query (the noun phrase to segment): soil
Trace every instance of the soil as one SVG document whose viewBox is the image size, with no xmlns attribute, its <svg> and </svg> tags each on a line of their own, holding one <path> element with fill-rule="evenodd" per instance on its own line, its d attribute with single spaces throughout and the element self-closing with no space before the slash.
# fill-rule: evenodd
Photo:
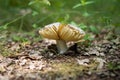
<svg viewBox="0 0 120 80">
<path fill-rule="evenodd" d="M 29 41 L 15 41 L 10 38 L 12 37 L 8 37 L 7 40 L 3 41 L 4 42 L 0 44 L 0 80 L 120 80 L 120 36 L 111 34 L 106 32 L 102 32 L 98 35 L 95 35 L 94 40 L 92 41 L 87 40 L 81 43 L 68 43 L 69 48 L 67 52 L 63 54 L 58 54 L 57 47 L 56 49 L 56 45 L 53 41 L 47 40 L 42 39 L 44 40 L 34 41 L 30 36 L 26 36 L 24 37 L 28 37 Z"/>
</svg>

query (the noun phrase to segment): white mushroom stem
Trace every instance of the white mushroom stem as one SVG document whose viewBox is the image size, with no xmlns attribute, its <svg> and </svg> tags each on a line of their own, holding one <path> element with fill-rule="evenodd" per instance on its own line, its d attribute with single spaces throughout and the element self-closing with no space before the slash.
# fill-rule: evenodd
<svg viewBox="0 0 120 80">
<path fill-rule="evenodd" d="M 67 47 L 66 42 L 62 40 L 56 40 L 57 46 L 59 53 L 60 54 L 62 54 L 66 52 L 68 48 Z"/>
</svg>

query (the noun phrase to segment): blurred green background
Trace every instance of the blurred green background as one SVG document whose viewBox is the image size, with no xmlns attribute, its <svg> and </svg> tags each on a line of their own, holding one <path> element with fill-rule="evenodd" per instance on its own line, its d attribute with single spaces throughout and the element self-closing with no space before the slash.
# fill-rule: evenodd
<svg viewBox="0 0 120 80">
<path fill-rule="evenodd" d="M 0 0 L 0 29 L 1 31 L 5 30 L 18 31 L 30 31 L 38 29 L 41 27 L 44 27 L 44 25 L 55 22 L 58 22 L 69 23 L 77 25 L 83 28 L 84 29 L 88 28 L 87 27 L 92 25 L 92 29 L 96 30 L 97 27 L 97 29 L 106 28 L 104 27 L 109 28 L 109 26 L 113 26 L 116 30 L 116 31 L 119 35 L 120 27 L 119 28 L 120 24 L 120 0 Z"/>
</svg>

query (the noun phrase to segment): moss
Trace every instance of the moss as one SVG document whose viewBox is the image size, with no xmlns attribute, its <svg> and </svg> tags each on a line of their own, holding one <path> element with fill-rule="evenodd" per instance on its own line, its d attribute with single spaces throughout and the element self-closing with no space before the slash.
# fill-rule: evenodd
<svg viewBox="0 0 120 80">
<path fill-rule="evenodd" d="M 56 73 L 60 73 L 60 74 L 64 75 L 68 76 L 66 75 L 72 76 L 74 76 L 79 73 L 78 72 L 80 73 L 81 72 L 84 70 L 85 70 L 89 67 L 80 66 L 76 64 L 66 63 L 60 63 L 56 64 L 53 64 L 53 66 L 56 70 L 55 71 Z"/>
<path fill-rule="evenodd" d="M 5 57 L 12 56 L 10 55 L 15 55 L 16 53 L 7 48 L 6 48 L 2 45 L 0 43 L 0 54 Z"/>
<path fill-rule="evenodd" d="M 91 71 L 97 68 L 95 67 L 97 66 L 95 62 L 91 63 L 87 66 L 80 65 L 75 62 L 73 63 L 74 62 L 68 63 L 69 62 L 64 62 L 62 63 L 53 63 L 50 65 L 54 68 L 52 70 L 48 70 L 48 72 L 46 69 L 46 74 L 50 76 L 53 75 L 51 76 L 55 75 L 54 76 L 58 75 L 56 76 L 60 75 L 58 76 L 70 77 L 75 78 L 80 75 L 82 75 L 83 72 L 86 71 L 90 70 Z"/>
</svg>

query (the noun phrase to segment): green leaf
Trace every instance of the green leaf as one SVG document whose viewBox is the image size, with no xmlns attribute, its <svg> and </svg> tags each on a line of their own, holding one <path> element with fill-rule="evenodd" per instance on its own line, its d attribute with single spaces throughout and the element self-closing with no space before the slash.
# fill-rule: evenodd
<svg viewBox="0 0 120 80">
<path fill-rule="evenodd" d="M 28 3 L 28 5 L 32 5 L 36 3 L 36 1 L 31 1 Z"/>
<path fill-rule="evenodd" d="M 73 7 L 74 10 L 76 8 L 82 6 L 81 2 L 80 4 L 78 4 L 74 6 Z"/>
<path fill-rule="evenodd" d="M 62 22 L 66 23 L 69 19 L 70 18 L 69 14 L 66 14 L 64 18 L 64 21 Z"/>
<path fill-rule="evenodd" d="M 87 3 L 86 1 L 84 5 L 86 5 L 94 3 L 94 1 L 87 1 Z"/>
<path fill-rule="evenodd" d="M 46 4 L 50 6 L 51 5 L 49 1 L 50 0 L 43 0 L 43 3 Z"/>
<path fill-rule="evenodd" d="M 32 26 L 33 28 L 37 28 L 38 27 L 37 24 L 33 24 Z"/>
<path fill-rule="evenodd" d="M 15 41 L 20 41 L 21 39 L 21 37 L 15 36 L 14 36 L 11 38 Z"/>
<path fill-rule="evenodd" d="M 28 39 L 21 36 L 12 36 L 12 39 L 15 41 L 19 41 L 24 42 L 28 41 Z"/>
<path fill-rule="evenodd" d="M 78 7 L 83 6 L 94 3 L 94 1 L 90 1 L 84 2 L 86 1 L 82 0 L 81 3 L 77 4 L 74 6 L 73 5 L 73 9 Z"/>
<path fill-rule="evenodd" d="M 95 39 L 89 34 L 86 34 L 84 38 L 84 40 L 88 40 L 91 41 Z"/>
<path fill-rule="evenodd" d="M 110 61 L 107 65 L 108 69 L 115 70 L 116 69 L 120 69 L 120 64 L 115 63 L 111 62 Z"/>
<path fill-rule="evenodd" d="M 35 16 L 39 14 L 37 11 L 33 11 L 32 14 L 32 16 Z"/>
<path fill-rule="evenodd" d="M 73 20 L 70 24 L 77 26 L 78 26 L 77 23 L 76 24 Z"/>
<path fill-rule="evenodd" d="M 80 23 L 82 24 L 79 24 L 80 28 L 84 30 L 88 29 L 87 28 L 87 27 L 84 23 Z"/>
<path fill-rule="evenodd" d="M 99 32 L 99 31 L 95 26 L 91 26 L 89 27 L 92 32 L 96 34 L 100 33 Z"/>
<path fill-rule="evenodd" d="M 84 12 L 82 15 L 85 17 L 87 17 L 91 15 L 87 12 Z"/>
<path fill-rule="evenodd" d="M 5 25 L 0 26 L 0 30 L 4 30 L 8 28 L 7 24 Z"/>
<path fill-rule="evenodd" d="M 33 0 L 35 1 L 31 1 L 27 4 L 30 5 L 41 4 L 45 4 L 50 6 L 51 5 L 49 1 L 50 0 Z"/>
</svg>

